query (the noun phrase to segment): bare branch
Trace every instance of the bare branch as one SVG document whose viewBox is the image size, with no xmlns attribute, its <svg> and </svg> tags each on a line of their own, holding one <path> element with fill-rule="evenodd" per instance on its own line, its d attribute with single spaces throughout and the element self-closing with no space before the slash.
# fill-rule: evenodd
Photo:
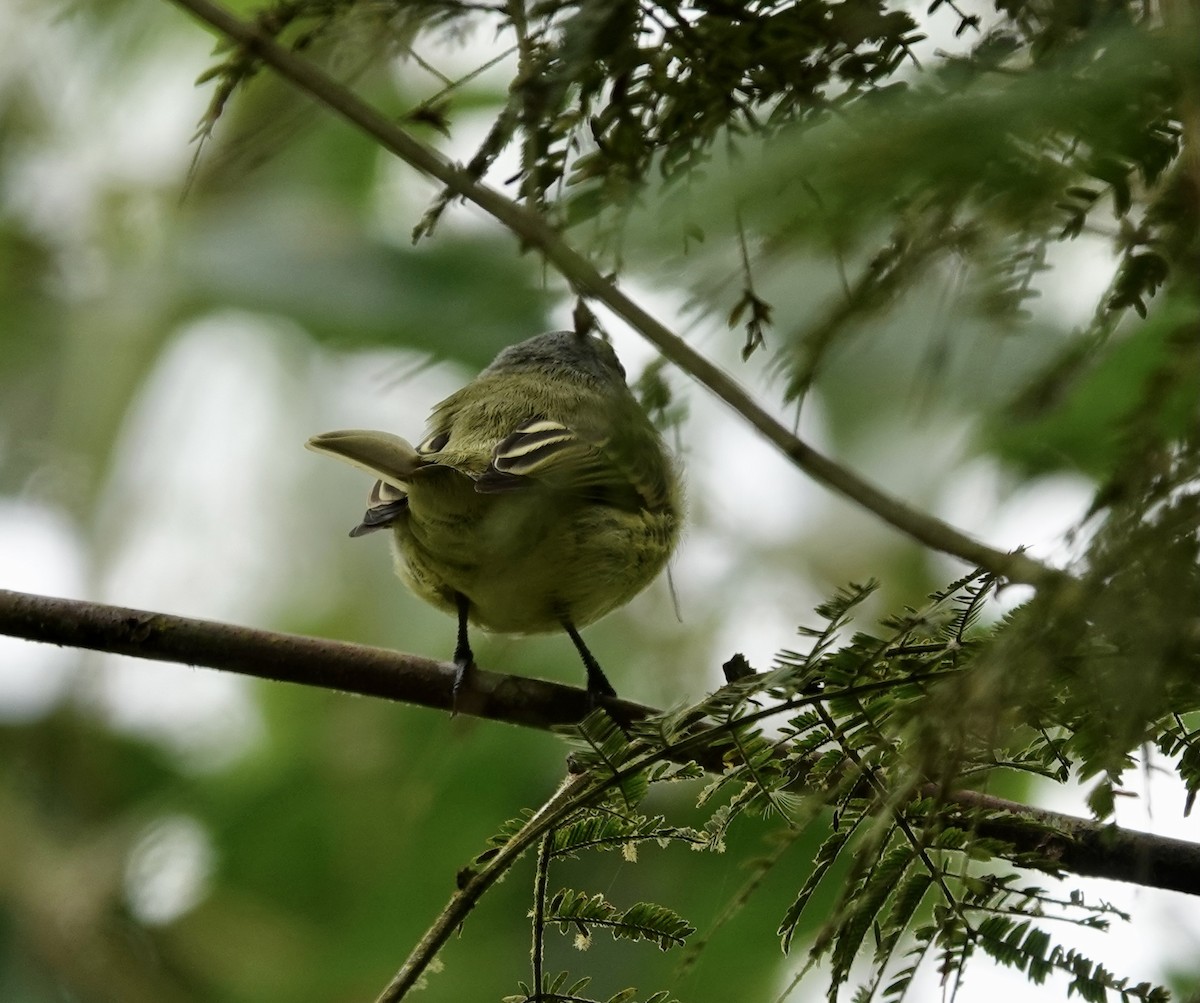
<svg viewBox="0 0 1200 1003">
<path fill-rule="evenodd" d="M 455 705 L 453 685 L 456 667 L 453 663 L 364 645 L 268 631 L 236 625 L 82 601 L 0 590 L 0 633 L 29 640 L 225 670 L 249 676 L 383 698 L 442 711 L 459 713 L 545 730 L 581 720 L 593 707 L 585 690 L 554 682 L 477 670 L 467 675 Z M 634 721 L 655 713 L 654 709 L 620 699 L 611 702 L 613 712 Z"/>
<path fill-rule="evenodd" d="M 518 237 L 522 245 L 537 248 L 579 294 L 602 302 L 658 348 L 664 356 L 721 399 L 810 477 L 867 509 L 899 531 L 932 548 L 1015 582 L 1040 586 L 1061 574 L 1021 553 L 1001 552 L 889 495 L 854 472 L 817 452 L 782 425 L 729 375 L 691 347 L 619 289 L 614 280 L 601 274 L 588 259 L 569 245 L 543 217 L 478 180 L 417 139 L 305 59 L 209 0 L 170 0 L 240 45 L 306 94 L 337 113 L 408 164 L 484 210 Z"/>
</svg>

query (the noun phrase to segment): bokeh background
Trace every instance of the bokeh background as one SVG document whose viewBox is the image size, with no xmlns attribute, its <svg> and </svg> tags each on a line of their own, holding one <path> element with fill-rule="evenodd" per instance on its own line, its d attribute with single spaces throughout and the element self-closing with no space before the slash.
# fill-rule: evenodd
<svg viewBox="0 0 1200 1003">
<path fill-rule="evenodd" d="M 213 91 L 194 82 L 214 61 L 212 38 L 171 5 L 157 0 L 2 0 L 0 83 L 0 587 L 93 600 L 448 656 L 454 624 L 410 597 L 394 579 L 382 538 L 347 539 L 365 498 L 366 479 L 301 449 L 308 435 L 335 427 L 379 427 L 418 437 L 428 410 L 514 340 L 569 323 L 572 302 L 560 281 L 481 214 L 455 206 L 432 237 L 413 248 L 408 234 L 437 189 L 357 134 L 266 78 L 233 104 L 203 147 L 192 138 Z M 372 999 L 452 892 L 455 875 L 505 820 L 546 799 L 562 774 L 566 749 L 554 737 L 353 697 L 164 664 L 0 640 L 0 1001 L 338 1002 Z M 672 569 L 680 616 L 663 581 L 586 635 L 622 695 L 675 707 L 719 684 L 721 663 L 739 650 L 764 669 L 821 599 L 849 580 L 883 579 L 873 614 L 913 603 L 967 569 L 922 549 L 804 478 L 706 394 L 666 368 L 679 425 L 669 433 L 687 473 L 690 526 Z M 1021 332 L 958 314 L 955 275 L 942 275 L 927 297 L 887 313 L 872 336 L 841 347 L 800 413 L 777 407 L 806 437 L 902 497 L 988 540 L 1062 562 L 1073 555 L 1065 532 L 1082 517 L 1094 486 L 1083 469 L 1032 470 L 1004 463 L 984 429 L 1000 404 L 1090 312 L 1114 267 L 1105 241 L 1087 238 L 1051 249 L 1059 277 L 1045 286 Z M 690 1002 L 773 999 L 794 969 L 771 936 L 821 834 L 813 832 L 689 969 L 649 948 L 597 942 L 586 956 L 555 940 L 546 967 L 596 975 L 598 992 L 663 987 Z M 767 352 L 743 362 L 717 297 L 735 259 L 711 247 L 638 259 L 625 284 L 635 297 L 772 404 L 782 397 Z M 771 847 L 765 830 L 741 827 L 724 857 L 670 849 L 638 864 L 605 855 L 564 868 L 560 883 L 598 889 L 617 901 L 663 900 L 707 931 L 745 880 L 744 862 Z M 527 977 L 529 866 L 495 889 L 446 952 L 422 999 L 497 1000 Z M 1074 882 L 1134 910 L 1135 923 L 1097 950 L 1136 977 L 1187 982 L 1200 939 L 1193 908 L 1169 895 Z M 783 328 L 837 290 L 837 269 L 816 258 L 762 270 L 758 288 Z M 579 682 L 578 664 L 566 638 L 479 638 L 476 657 L 487 668 Z M 465 160 L 502 99 L 512 60 L 477 76 L 456 96 L 454 141 L 427 126 L 421 137 Z M 418 64 L 364 61 L 343 74 L 388 110 L 411 108 L 442 85 Z M 483 30 L 469 38 L 424 38 L 418 51 L 453 76 L 488 60 L 494 41 Z M 1191 836 L 1168 784 L 1120 807 L 1125 824 Z M 982 964 L 960 998 L 985 1001 L 1027 986 Z M 651 348 L 601 314 L 632 376 L 655 360 Z M 687 821 L 689 792 L 652 804 Z M 929 47 L 954 42 L 934 24 Z M 654 227 L 632 221 L 632 245 Z"/>
</svg>

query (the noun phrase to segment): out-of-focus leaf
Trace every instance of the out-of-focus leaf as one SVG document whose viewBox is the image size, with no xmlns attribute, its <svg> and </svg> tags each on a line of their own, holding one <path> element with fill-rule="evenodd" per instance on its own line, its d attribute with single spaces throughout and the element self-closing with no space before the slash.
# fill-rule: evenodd
<svg viewBox="0 0 1200 1003">
<path fill-rule="evenodd" d="M 295 192 L 256 196 L 211 210 L 197 220 L 180 252 L 178 275 L 187 277 L 184 294 L 196 310 L 218 304 L 287 315 L 323 342 L 345 349 L 379 346 L 418 348 L 476 369 L 486 365 L 500 347 L 542 331 L 550 296 L 540 285 L 541 274 L 534 257 L 518 255 L 514 241 L 507 236 L 458 238 L 442 235 L 417 250 L 363 239 L 360 221 L 333 203 L 322 203 Z"/>
<path fill-rule="evenodd" d="M 1132 413 L 1145 405 L 1160 434 L 1167 438 L 1184 433 L 1195 418 L 1195 390 L 1200 374 L 1179 374 L 1162 399 L 1155 399 L 1150 383 L 1164 366 L 1173 365 L 1171 339 L 1184 323 L 1196 323 L 1196 310 L 1183 303 L 1167 303 L 1145 322 L 1134 327 L 1127 336 L 1114 342 L 1089 372 L 1082 376 L 1053 411 L 1032 421 L 1023 421 L 1009 412 L 990 420 L 984 439 L 1007 461 L 1030 475 L 1058 469 L 1078 470 L 1102 481 L 1120 458 Z"/>
</svg>

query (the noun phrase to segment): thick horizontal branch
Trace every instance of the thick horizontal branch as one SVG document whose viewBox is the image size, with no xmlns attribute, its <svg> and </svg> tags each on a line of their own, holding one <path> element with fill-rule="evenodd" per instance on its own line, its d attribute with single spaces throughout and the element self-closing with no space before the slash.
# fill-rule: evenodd
<svg viewBox="0 0 1200 1003">
<path fill-rule="evenodd" d="M 545 730 L 581 720 L 593 706 L 585 690 L 551 682 L 478 670 L 469 676 L 454 705 L 454 664 L 362 645 L 273 632 L 122 607 L 0 590 L 0 634 L 41 642 L 224 670 L 254 677 L 349 692 Z M 982 810 L 988 816 L 977 825 L 966 819 L 981 834 L 1007 840 L 1019 850 L 1052 859 L 1065 871 L 1200 895 L 1200 845 L 1111 826 L 969 791 L 960 791 L 947 798 L 950 808 L 971 816 Z M 644 705 L 617 699 L 605 704 L 617 717 L 635 721 L 661 712 Z"/>
<path fill-rule="evenodd" d="M 451 713 L 457 712 L 502 722 L 547 730 L 581 720 L 592 708 L 587 691 L 562 684 L 478 669 L 468 675 L 455 700 L 453 685 L 457 667 L 452 663 L 391 650 L 96 603 L 0 590 L 0 633 L 41 642 L 224 670 L 248 676 L 382 698 Z M 617 699 L 611 703 L 614 712 L 634 721 L 656 713 L 652 708 Z"/>
<path fill-rule="evenodd" d="M 516 235 L 524 246 L 537 248 L 578 293 L 603 303 L 659 349 L 664 356 L 721 399 L 810 477 L 868 510 L 899 531 L 932 548 L 1014 582 L 1038 585 L 1060 576 L 1055 571 L 1025 555 L 996 550 L 944 522 L 907 505 L 845 467 L 818 452 L 782 425 L 726 372 L 701 355 L 618 288 L 614 280 L 601 274 L 594 264 L 568 244 L 544 218 L 482 182 L 404 130 L 304 58 L 210 0 L 170 0 L 242 47 L 310 97 L 326 106 L 414 168 L 436 179 L 453 193 L 478 206 Z"/>
<path fill-rule="evenodd" d="M 958 791 L 945 798 L 949 804 L 963 809 L 968 821 L 974 812 L 1003 813 L 1003 817 L 990 816 L 986 824 L 977 828 L 986 835 L 1010 841 L 1019 849 L 1032 849 L 1073 874 L 1128 882 L 1200 896 L 1200 844 L 1108 825 L 972 791 Z"/>
</svg>

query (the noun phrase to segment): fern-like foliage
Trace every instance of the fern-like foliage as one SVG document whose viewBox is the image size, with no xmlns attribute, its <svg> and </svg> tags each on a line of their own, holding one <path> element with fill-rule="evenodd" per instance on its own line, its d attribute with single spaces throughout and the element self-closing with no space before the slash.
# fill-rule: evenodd
<svg viewBox="0 0 1200 1003">
<path fill-rule="evenodd" d="M 679 844 L 720 852 L 733 824 L 780 827 L 795 834 L 821 825 L 828 829 L 777 928 L 785 953 L 804 945 L 797 981 L 825 971 L 827 997 L 835 1001 L 859 971 L 856 999 L 904 1000 L 923 965 L 954 990 L 972 959 L 981 953 L 1024 973 L 1035 987 L 1052 978 L 1083 999 L 1166 1000 L 1164 989 L 1123 977 L 1054 937 L 1047 923 L 1103 930 L 1128 916 L 1075 892 L 1059 893 L 1025 879 L 1031 872 L 1063 877 L 1059 859 L 1043 850 L 1036 819 L 1015 820 L 1005 807 L 962 803 L 952 795 L 968 778 L 980 784 L 999 771 L 1019 771 L 1058 780 L 1087 766 L 1080 752 L 1093 710 L 1039 679 L 1032 697 L 1018 674 L 993 675 L 988 666 L 1027 626 L 1028 610 L 1018 610 L 988 626 L 982 622 L 998 584 L 992 576 L 975 573 L 934 594 L 926 605 L 886 617 L 879 632 L 854 630 L 853 615 L 874 592 L 874 583 L 847 587 L 818 608 L 821 625 L 802 630 L 808 648 L 783 651 L 770 671 L 735 680 L 695 705 L 645 722 L 620 727 L 597 712 L 572 731 L 575 768 L 586 771 L 594 786 L 547 840 L 544 865 L 591 850 L 621 849 L 633 861 L 633 846 Z M 692 927 L 666 905 L 643 903 L 622 910 L 597 891 L 563 890 L 534 905 L 543 927 L 573 932 L 582 948 L 596 929 L 609 929 L 617 938 L 655 943 L 662 948 L 681 946 Z M 706 821 L 702 827 L 677 827 L 634 810 L 653 785 L 696 776 L 699 761 L 720 772 L 697 793 Z M 1162 749 L 1195 767 L 1195 734 L 1177 714 L 1150 724 Z M 783 853 L 764 861 L 730 913 L 742 907 Z M 1117 778 L 1121 761 L 1110 747 L 1105 757 Z M 1192 681 L 1189 700 L 1200 699 L 1200 685 Z"/>
<path fill-rule="evenodd" d="M 572 983 L 568 983 L 569 973 L 563 972 L 554 975 L 546 975 L 543 980 L 541 992 L 535 995 L 526 983 L 520 983 L 521 994 L 503 997 L 502 1003 L 681 1003 L 667 991 L 658 991 L 639 1000 L 639 992 L 634 988 L 624 989 L 604 1000 L 597 1000 L 584 996 L 591 981 L 589 977 L 581 978 Z"/>
<path fill-rule="evenodd" d="M 705 845 L 705 837 L 695 829 L 667 825 L 663 816 L 649 817 L 636 814 L 619 814 L 609 811 L 588 814 L 554 830 L 551 851 L 552 860 L 575 857 L 588 850 L 601 849 L 617 849 L 630 862 L 636 862 L 638 843 L 648 841 L 662 848 L 674 841 L 690 843 L 697 846 Z"/>
<path fill-rule="evenodd" d="M 616 940 L 648 941 L 665 950 L 683 945 L 694 928 L 670 909 L 649 903 L 638 903 L 622 911 L 599 893 L 590 894 L 563 888 L 550 899 L 546 909 L 546 922 L 558 923 L 563 932 L 576 931 L 580 946 L 586 946 L 595 928 L 607 930 Z"/>
</svg>

